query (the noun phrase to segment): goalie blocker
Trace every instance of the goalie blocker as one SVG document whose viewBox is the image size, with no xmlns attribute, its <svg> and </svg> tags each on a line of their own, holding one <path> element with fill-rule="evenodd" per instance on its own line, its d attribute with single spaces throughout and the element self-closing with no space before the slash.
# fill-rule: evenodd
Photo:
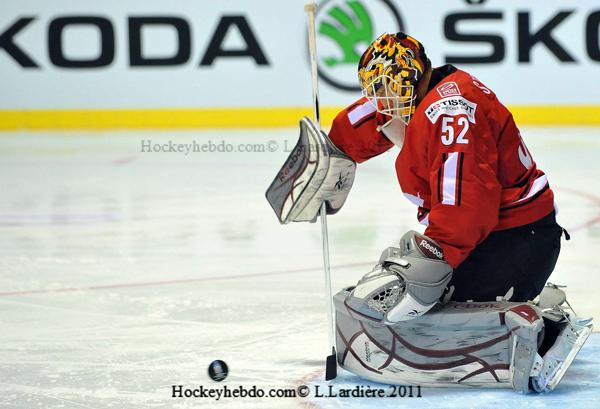
<svg viewBox="0 0 600 409">
<path fill-rule="evenodd" d="M 334 145 L 329 139 L 307 116 L 300 121 L 300 135 L 297 143 L 275 178 L 267 190 L 266 197 L 281 223 L 286 224 L 290 222 L 315 221 L 322 203 L 326 202 L 327 214 L 334 214 L 342 207 L 353 184 L 356 168 L 356 163 Z"/>
</svg>

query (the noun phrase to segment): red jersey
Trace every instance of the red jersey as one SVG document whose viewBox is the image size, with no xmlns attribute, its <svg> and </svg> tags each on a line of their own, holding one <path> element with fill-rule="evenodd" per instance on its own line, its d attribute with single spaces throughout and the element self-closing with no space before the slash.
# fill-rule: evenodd
<svg viewBox="0 0 600 409">
<path fill-rule="evenodd" d="M 429 91 L 418 105 L 405 133 L 404 143 L 396 161 L 396 172 L 403 193 L 411 202 L 419 206 L 417 219 L 427 226 L 425 234 L 439 243 L 443 248 L 446 261 L 455 268 L 493 231 L 508 229 L 531 223 L 551 213 L 554 208 L 554 198 L 546 176 L 537 166 L 523 141 L 511 114 L 491 90 L 469 74 L 449 65 L 434 70 Z M 362 98 L 339 113 L 334 120 L 329 136 L 333 143 L 359 163 L 388 150 L 394 145 L 376 128 L 389 120 L 377 111 L 366 99 Z"/>
</svg>

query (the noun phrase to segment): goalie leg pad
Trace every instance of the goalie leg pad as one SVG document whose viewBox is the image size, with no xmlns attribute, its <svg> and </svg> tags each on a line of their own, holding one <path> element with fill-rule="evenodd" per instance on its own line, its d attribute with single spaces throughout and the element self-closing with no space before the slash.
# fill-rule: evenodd
<svg viewBox="0 0 600 409">
<path fill-rule="evenodd" d="M 378 382 L 404 385 L 409 384 L 437 387 L 498 387 L 511 388 L 522 393 L 528 393 L 530 384 L 537 392 L 549 392 L 557 386 L 592 330 L 590 321 L 577 318 L 574 313 L 560 312 L 566 317 L 560 322 L 549 320 L 538 306 L 530 303 L 501 301 L 483 303 L 477 302 L 451 302 L 438 306 L 423 316 L 389 325 L 382 322 L 382 316 L 353 303 L 352 287 L 339 292 L 335 297 L 337 358 L 340 365 L 358 376 Z M 545 326 L 559 325 L 558 335 L 547 336 L 540 348 L 539 343 Z M 389 275 L 384 274 L 378 278 L 382 283 L 394 281 Z M 384 253 L 385 260 L 396 253 Z M 555 297 L 551 300 L 559 300 L 563 297 Z"/>
<path fill-rule="evenodd" d="M 541 311 L 529 304 L 519 304 L 509 309 L 505 315 L 505 321 L 507 328 L 511 328 L 511 340 L 512 346 L 510 366 L 510 375 L 511 385 L 514 390 L 523 393 L 528 393 L 529 389 L 529 380 L 533 370 L 537 369 L 535 365 L 540 359 L 537 353 L 538 345 L 538 341 L 544 327 L 544 322 L 542 318 Z"/>
<path fill-rule="evenodd" d="M 381 320 L 353 307 L 350 301 L 352 288 L 340 292 L 335 296 L 337 344 L 338 361 L 343 368 L 364 378 L 379 382 L 404 385 L 409 384 L 437 387 L 479 387 L 512 388 L 511 366 L 518 367 L 525 375 L 519 388 L 526 388 L 536 352 L 537 335 L 543 324 L 536 307 L 525 303 L 496 302 L 478 303 L 464 303 L 452 302 L 436 307 L 423 316 L 391 325 L 383 324 Z M 513 344 L 517 341 L 524 346 L 525 354 L 513 355 Z M 538 317 L 532 322 L 523 317 L 523 313 Z M 534 353 L 529 356 L 527 348 Z"/>
</svg>

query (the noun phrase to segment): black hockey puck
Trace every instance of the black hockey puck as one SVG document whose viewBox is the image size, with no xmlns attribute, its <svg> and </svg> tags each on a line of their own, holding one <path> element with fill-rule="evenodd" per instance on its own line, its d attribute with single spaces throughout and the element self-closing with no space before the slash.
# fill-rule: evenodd
<svg viewBox="0 0 600 409">
<path fill-rule="evenodd" d="M 220 360 L 215 360 L 209 365 L 208 369 L 208 373 L 211 379 L 218 382 L 223 381 L 227 377 L 228 373 L 228 366 L 224 361 Z"/>
</svg>

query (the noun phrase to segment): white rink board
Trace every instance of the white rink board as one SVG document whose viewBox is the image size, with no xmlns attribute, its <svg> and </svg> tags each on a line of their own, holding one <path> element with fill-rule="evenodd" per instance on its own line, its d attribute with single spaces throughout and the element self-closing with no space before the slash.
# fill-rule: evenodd
<svg viewBox="0 0 600 409">
<path fill-rule="evenodd" d="M 23 68 L 4 50 L 0 50 L 0 110 L 38 109 L 263 107 L 306 106 L 310 100 L 309 71 L 307 59 L 304 0 L 225 0 L 221 1 L 173 0 L 107 0 L 93 2 L 89 0 L 3 0 L 0 6 L 0 33 L 4 32 L 20 18 L 34 18 L 11 39 L 39 68 Z M 563 1 L 488 0 L 481 5 L 472 5 L 460 0 L 439 1 L 435 0 L 405 1 L 393 0 L 392 4 L 400 17 L 405 30 L 423 42 L 434 65 L 443 65 L 449 56 L 491 54 L 492 43 L 467 43 L 448 40 L 443 26 L 451 14 L 493 13 L 489 20 L 464 20 L 454 25 L 454 31 L 464 34 L 494 36 L 505 45 L 500 61 L 486 64 L 456 64 L 476 75 L 508 104 L 600 104 L 598 30 L 600 4 L 595 0 Z M 107 20 L 114 33 L 114 57 L 108 65 L 97 68 L 63 68 L 50 61 L 50 27 L 59 17 L 93 16 Z M 218 58 L 209 66 L 199 66 L 219 21 L 226 16 L 243 16 L 267 61 L 267 65 L 257 65 L 252 57 Z M 129 58 L 131 47 L 128 34 L 128 19 L 134 17 L 175 17 L 185 22 L 191 32 L 185 41 L 178 41 L 175 28 L 167 26 L 153 26 L 142 29 L 142 54 L 147 57 L 167 57 L 175 55 L 184 42 L 190 45 L 189 58 L 177 65 L 132 67 Z M 518 13 L 529 22 L 529 32 L 534 33 L 559 16 L 560 11 L 568 14 L 549 33 L 576 62 L 562 62 L 541 42 L 532 47 L 529 62 L 519 62 Z M 62 52 L 68 60 L 92 60 L 100 55 L 100 30 L 89 25 L 70 25 L 62 31 Z M 397 31 L 398 25 L 385 2 L 378 0 L 360 0 L 371 14 L 373 37 L 384 31 Z M 321 81 L 322 104 L 329 106 L 346 105 L 358 96 L 357 92 L 343 91 Z M 328 75 L 346 84 L 354 84 L 355 64 L 342 64 L 327 69 Z M 239 31 L 235 25 L 227 33 L 221 47 L 226 50 L 246 48 Z M 322 58 L 339 57 L 340 49 L 325 36 L 319 34 L 318 41 Z M 326 13 L 335 3 L 346 4 L 341 0 L 323 2 L 325 12 L 318 14 L 318 24 L 328 19 Z M 363 51 L 367 43 L 356 43 L 357 52 Z"/>
</svg>

